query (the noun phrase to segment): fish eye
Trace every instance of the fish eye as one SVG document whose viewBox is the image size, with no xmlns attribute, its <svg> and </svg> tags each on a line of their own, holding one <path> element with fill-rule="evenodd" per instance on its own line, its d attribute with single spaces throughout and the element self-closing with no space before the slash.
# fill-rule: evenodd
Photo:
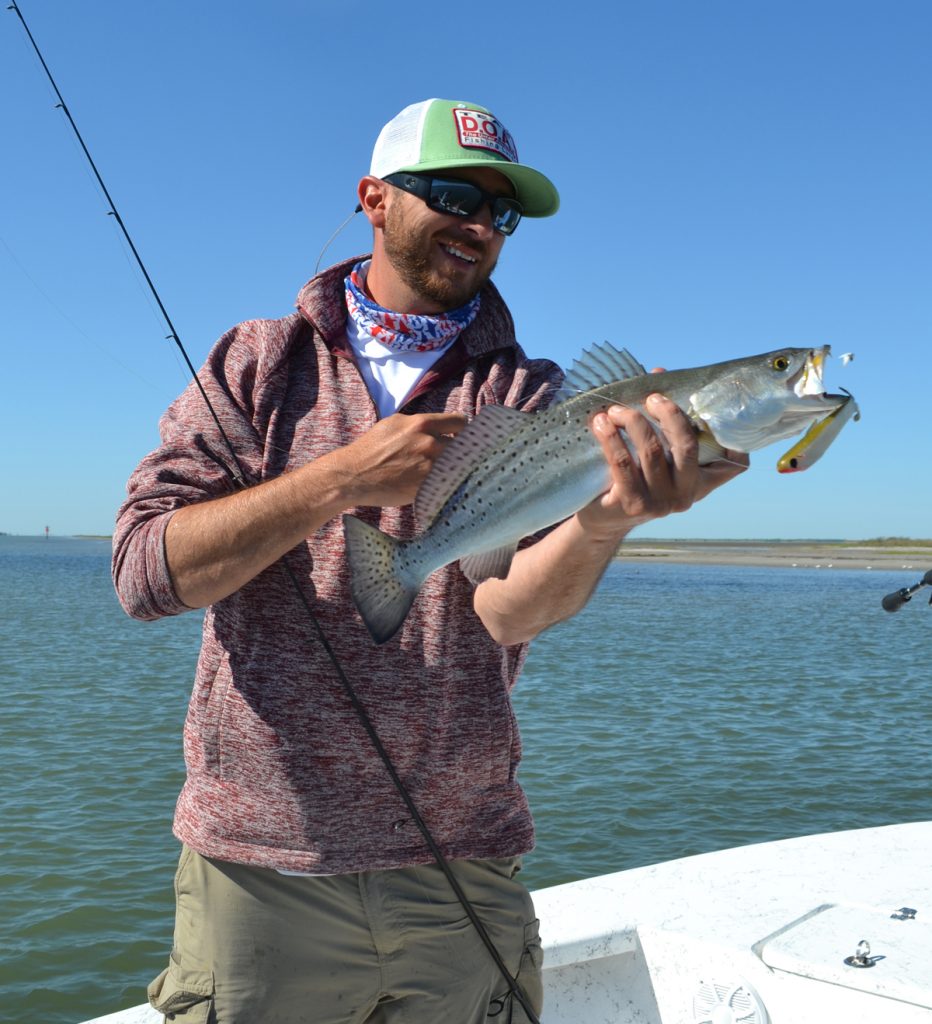
<svg viewBox="0 0 932 1024">
<path fill-rule="evenodd" d="M 790 360 L 785 356 L 781 355 L 773 358 L 771 365 L 777 371 L 782 372 L 789 368 Z"/>
</svg>

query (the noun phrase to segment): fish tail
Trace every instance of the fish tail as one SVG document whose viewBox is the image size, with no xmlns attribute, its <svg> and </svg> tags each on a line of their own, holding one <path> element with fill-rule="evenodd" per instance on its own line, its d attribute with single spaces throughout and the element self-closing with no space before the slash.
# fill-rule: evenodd
<svg viewBox="0 0 932 1024">
<path fill-rule="evenodd" d="M 398 563 L 400 542 L 354 516 L 346 514 L 343 519 L 347 556 L 351 573 L 351 592 L 358 611 L 376 644 L 383 644 L 397 632 L 407 615 L 423 581 L 405 579 Z"/>
</svg>

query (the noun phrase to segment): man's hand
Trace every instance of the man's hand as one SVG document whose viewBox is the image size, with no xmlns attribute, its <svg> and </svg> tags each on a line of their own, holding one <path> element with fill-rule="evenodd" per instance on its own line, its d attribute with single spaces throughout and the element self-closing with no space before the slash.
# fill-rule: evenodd
<svg viewBox="0 0 932 1024">
<path fill-rule="evenodd" d="M 668 444 L 669 456 L 655 429 L 646 417 L 634 409 L 614 406 L 593 418 L 592 428 L 611 470 L 612 488 L 576 514 L 581 526 L 594 537 L 620 538 L 636 526 L 672 513 L 685 511 L 695 502 L 745 470 L 750 462 L 745 453 L 727 452 L 727 460 L 700 467 L 697 462 L 698 447 L 694 428 L 683 412 L 669 399 L 656 393 L 647 399 L 646 408 L 661 430 Z"/>
<path fill-rule="evenodd" d="M 437 413 L 409 415 L 397 413 L 378 422 L 360 438 L 327 457 L 336 471 L 345 475 L 352 498 L 346 505 L 403 506 L 413 501 L 420 485 L 449 441 L 466 426 L 466 416 L 454 413 Z"/>
<path fill-rule="evenodd" d="M 393 415 L 379 422 L 358 439 L 295 470 L 242 491 L 210 501 L 177 509 L 168 525 L 165 538 L 167 562 L 178 598 L 190 607 L 202 607 L 227 597 L 314 531 L 346 509 L 360 505 L 389 506 L 409 504 L 450 437 L 465 427 L 466 417 L 458 414 Z"/>
<path fill-rule="evenodd" d="M 491 635 L 501 644 L 524 643 L 555 623 L 573 616 L 585 605 L 623 537 L 637 525 L 686 508 L 747 468 L 747 455 L 727 452 L 728 460 L 700 467 L 694 427 L 680 409 L 666 398 L 657 395 L 648 400 L 647 409 L 663 433 L 670 455 L 648 419 L 634 410 L 616 406 L 594 417 L 592 427 L 610 467 L 612 484 L 610 489 L 557 527 L 537 543 L 517 553 L 506 580 L 486 579 L 475 591 L 474 607 Z M 624 429 L 628 442 L 618 433 Z"/>
</svg>

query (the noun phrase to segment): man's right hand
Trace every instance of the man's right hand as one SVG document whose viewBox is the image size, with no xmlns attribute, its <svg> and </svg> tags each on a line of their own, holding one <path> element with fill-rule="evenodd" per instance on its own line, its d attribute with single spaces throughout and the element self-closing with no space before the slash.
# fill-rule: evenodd
<svg viewBox="0 0 932 1024">
<path fill-rule="evenodd" d="M 293 471 L 231 495 L 178 509 L 169 522 L 165 538 L 167 562 L 178 599 L 191 608 L 204 607 L 230 595 L 323 525 L 347 509 L 358 506 L 402 506 L 413 501 L 419 487 L 449 440 L 467 424 L 463 414 L 396 414 L 380 421 L 358 439 Z"/>
<path fill-rule="evenodd" d="M 357 505 L 383 506 L 402 506 L 412 502 L 420 485 L 447 444 L 467 423 L 465 415 L 449 413 L 430 413 L 410 415 L 397 413 L 380 421 L 357 440 L 325 457 L 340 472 L 346 474 L 347 494 L 352 496 L 346 507 Z"/>
</svg>

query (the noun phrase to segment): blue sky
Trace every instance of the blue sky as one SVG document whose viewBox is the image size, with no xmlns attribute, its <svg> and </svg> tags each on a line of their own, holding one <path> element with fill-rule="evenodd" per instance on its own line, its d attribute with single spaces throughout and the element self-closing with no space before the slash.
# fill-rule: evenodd
<svg viewBox="0 0 932 1024">
<path fill-rule="evenodd" d="M 835 353 L 855 352 L 853 363 L 830 362 L 826 384 L 854 392 L 862 411 L 816 468 L 786 477 L 773 468 L 788 443 L 755 454 L 750 472 L 688 513 L 645 527 L 644 535 L 674 537 L 932 537 L 932 481 L 927 450 L 932 314 L 932 142 L 930 136 L 932 5 L 925 1 L 731 0 L 516 6 L 485 2 L 409 9 L 381 2 L 344 5 L 278 0 L 240 7 L 212 0 L 141 4 L 102 0 L 21 0 L 23 12 L 196 366 L 222 331 L 244 319 L 288 314 L 326 239 L 350 212 L 379 127 L 407 103 L 431 96 L 472 100 L 492 108 L 515 136 L 521 159 L 544 170 L 560 187 L 563 208 L 554 219 L 524 222 L 506 245 L 495 279 L 513 310 L 524 349 L 568 365 L 583 347 L 607 338 L 649 364 L 678 368 L 794 345 L 831 345 Z M 0 532 L 109 533 L 131 468 L 157 441 L 157 417 L 185 384 L 185 374 L 16 18 L 5 9 L 0 24 L 0 134 L 0 290 L 3 398 L 0 404 Z M 326 263 L 367 250 L 369 229 L 360 216 L 333 242 Z"/>
</svg>

